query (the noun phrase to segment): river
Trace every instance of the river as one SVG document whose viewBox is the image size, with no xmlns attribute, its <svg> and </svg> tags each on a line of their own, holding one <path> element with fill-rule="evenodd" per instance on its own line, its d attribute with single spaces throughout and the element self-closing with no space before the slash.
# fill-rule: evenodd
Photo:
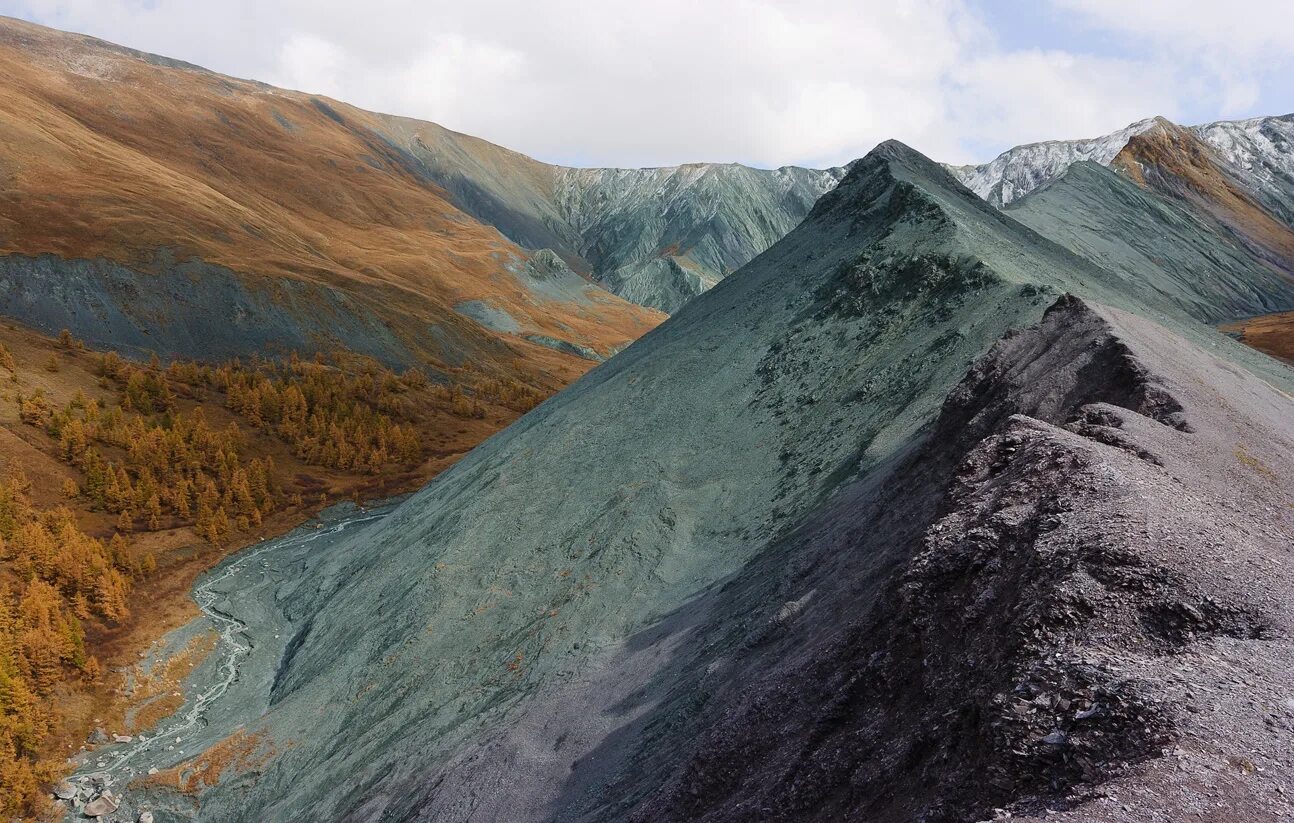
<svg viewBox="0 0 1294 823">
<path fill-rule="evenodd" d="M 184 680 L 185 703 L 179 711 L 125 743 L 102 745 L 80 756 L 71 781 L 75 787 L 107 786 L 123 804 L 115 814 L 101 819 L 132 820 L 148 806 L 147 798 L 134 798 L 126 787 L 132 780 L 153 770 L 163 770 L 190 759 L 254 721 L 267 709 L 272 680 L 292 634 L 291 620 L 277 607 L 283 596 L 300 582 L 309 568 L 353 537 L 356 531 L 386 517 L 399 504 L 396 500 L 365 508 L 345 504 L 331 508 L 312 521 L 282 537 L 250 545 L 222 561 L 197 581 L 192 595 L 203 615 L 155 643 L 145 663 L 157 667 L 195 638 L 214 631 L 217 641 L 213 652 Z M 156 813 L 159 822 L 176 817 L 173 809 Z"/>
</svg>

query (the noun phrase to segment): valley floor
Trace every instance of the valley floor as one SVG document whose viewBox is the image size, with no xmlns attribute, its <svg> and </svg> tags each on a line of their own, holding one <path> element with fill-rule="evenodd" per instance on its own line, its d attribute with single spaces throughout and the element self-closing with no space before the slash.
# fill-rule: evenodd
<svg viewBox="0 0 1294 823">
<path fill-rule="evenodd" d="M 191 370 L 126 364 L 118 374 L 105 373 L 105 357 L 66 337 L 58 341 L 9 322 L 0 326 L 0 501 L 0 686 L 17 677 L 21 697 L 0 707 L 0 811 L 39 816 L 47 792 L 38 785 L 57 778 L 65 758 L 86 752 L 113 735 L 133 736 L 182 707 L 193 695 L 179 685 L 190 663 L 196 666 L 213 650 L 197 639 L 141 679 L 137 665 L 157 639 L 201 617 L 192 595 L 198 576 L 237 550 L 286 533 L 337 501 L 382 499 L 415 490 L 540 399 L 531 389 L 463 373 L 449 385 L 409 379 L 356 359 L 325 366 L 307 364 L 300 374 L 270 366 L 237 365 L 233 372 L 260 382 L 259 405 L 212 383 Z M 279 394 L 264 392 L 273 385 L 304 388 L 313 411 L 334 416 L 333 434 L 362 456 L 364 423 L 387 415 L 410 443 L 405 455 L 381 452 L 391 440 L 379 431 L 370 465 L 347 467 L 336 451 L 310 454 L 308 439 L 294 441 L 260 411 Z M 163 438 L 183 427 L 183 421 L 197 421 L 216 438 L 229 438 L 224 469 L 209 464 L 173 477 L 168 465 L 179 458 L 148 459 L 130 442 L 143 436 Z M 175 493 L 173 484 L 205 476 L 227 489 L 230 478 L 256 465 L 268 466 L 265 494 L 236 516 L 232 500 L 214 501 L 205 521 L 195 482 L 192 495 Z M 81 554 L 71 555 L 66 538 L 50 530 L 49 558 L 30 560 L 33 530 L 62 516 L 77 532 Z M 166 407 L 141 409 L 130 400 L 131 382 L 162 387 Z M 34 617 L 33 575 L 57 599 L 51 619 Z M 106 459 L 112 488 L 101 492 L 95 485 L 96 460 Z M 136 491 L 115 495 L 119 477 Z M 158 488 L 162 506 L 149 499 L 147 488 Z M 104 580 L 117 581 L 108 600 Z M 126 423 L 111 430 L 113 415 Z"/>
<path fill-rule="evenodd" d="M 198 580 L 191 594 L 200 612 L 155 641 L 126 672 L 126 700 L 133 733 L 129 740 L 106 744 L 76 756 L 77 773 L 68 780 L 79 794 L 73 802 L 78 809 L 106 789 L 122 804 L 117 813 L 131 820 L 143 812 L 163 810 L 186 818 L 196 812 L 195 792 L 218 783 L 229 766 L 243 772 L 273 753 L 264 749 L 254 722 L 265 712 L 278 670 L 301 629 L 276 606 L 285 592 L 309 577 L 309 568 L 339 546 L 359 528 L 388 516 L 398 501 L 393 500 L 362 508 L 346 503 L 325 510 L 317 518 L 279 538 L 254 544 L 230 555 Z M 162 698 L 173 697 L 164 716 L 135 710 L 158 700 L 158 691 L 170 689 Z"/>
</svg>

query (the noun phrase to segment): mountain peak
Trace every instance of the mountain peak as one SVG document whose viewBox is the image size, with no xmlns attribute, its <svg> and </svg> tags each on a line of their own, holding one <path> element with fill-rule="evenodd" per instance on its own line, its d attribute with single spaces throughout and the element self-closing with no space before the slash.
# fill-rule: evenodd
<svg viewBox="0 0 1294 823">
<path fill-rule="evenodd" d="M 922 189 L 962 189 L 960 182 L 941 165 L 915 149 L 896 139 L 890 139 L 879 144 L 861 158 L 848 165 L 848 171 L 840 182 L 836 190 L 841 199 L 855 199 L 861 182 L 881 180 L 892 181 L 899 180 L 915 184 Z M 823 200 L 834 196 L 828 193 Z"/>
<path fill-rule="evenodd" d="M 1196 126 L 1182 126 L 1161 114 L 1131 124 L 1120 130 L 1092 139 L 1046 141 L 1020 145 L 1003 152 L 990 162 L 980 165 L 948 166 L 949 170 L 980 196 L 997 206 L 1002 207 L 1059 177 L 1073 164 L 1087 159 L 1109 167 L 1131 141 L 1140 136 L 1183 141 L 1195 137 L 1248 178 L 1247 186 L 1261 191 L 1265 205 L 1284 216 L 1287 222 L 1294 222 L 1294 207 L 1289 206 L 1292 190 L 1288 181 L 1294 178 L 1294 156 L 1285 149 L 1294 139 L 1294 115 L 1254 118 L 1238 121 L 1222 121 Z"/>
<path fill-rule="evenodd" d="M 892 138 L 881 142 L 874 147 L 872 151 L 865 155 L 864 159 L 873 155 L 893 160 L 909 160 L 917 158 L 929 161 L 918 151 L 897 139 Z"/>
<path fill-rule="evenodd" d="M 1165 121 L 1155 129 L 1132 137 L 1109 165 L 1142 186 L 1172 199 L 1189 203 L 1222 224 L 1238 239 L 1270 263 L 1287 272 L 1294 271 L 1294 229 L 1282 219 L 1283 198 L 1269 196 L 1262 186 L 1252 184 L 1254 178 L 1250 172 L 1222 154 L 1194 131 Z"/>
</svg>

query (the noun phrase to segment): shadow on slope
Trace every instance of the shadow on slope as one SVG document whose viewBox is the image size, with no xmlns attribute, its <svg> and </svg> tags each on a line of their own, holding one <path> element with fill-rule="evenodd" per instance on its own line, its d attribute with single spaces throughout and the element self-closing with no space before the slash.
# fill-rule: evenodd
<svg viewBox="0 0 1294 823">
<path fill-rule="evenodd" d="M 630 640 L 623 661 L 647 648 L 668 646 L 671 659 L 606 712 L 624 725 L 574 764 L 564 792 L 549 814 L 555 819 L 685 821 L 787 820 L 959 821 L 990 818 L 999 807 L 1027 816 L 1049 808 L 1075 820 L 1177 819 L 1218 802 L 1217 763 L 1250 762 L 1250 741 L 1264 739 L 1263 762 L 1270 769 L 1293 748 L 1250 705 L 1280 707 L 1291 680 L 1290 608 L 1282 593 L 1293 579 L 1283 548 L 1294 535 L 1291 491 L 1271 481 L 1291 471 L 1290 397 L 1139 318 L 1065 298 L 1033 329 L 1003 338 L 953 392 L 923 444 L 842 493 L 798 531 L 767 548 L 727 585 Z M 1290 807 L 1270 786 L 1223 781 L 1224 808 L 1245 819 L 1268 819 Z M 1196 715 L 1199 694 L 1216 695 L 1213 714 Z M 1256 464 L 1235 449 L 1287 457 Z M 1237 675 L 1249 688 L 1229 688 Z"/>
</svg>

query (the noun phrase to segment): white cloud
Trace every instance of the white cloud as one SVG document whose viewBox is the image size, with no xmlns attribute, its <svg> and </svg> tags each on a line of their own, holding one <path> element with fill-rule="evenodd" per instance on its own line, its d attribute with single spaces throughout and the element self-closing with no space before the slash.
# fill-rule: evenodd
<svg viewBox="0 0 1294 823">
<path fill-rule="evenodd" d="M 224 72 L 333 96 L 362 107 L 428 119 L 546 159 L 591 164 L 647 165 L 699 160 L 738 160 L 762 165 L 838 163 L 863 154 L 879 141 L 894 136 L 937 158 L 965 162 L 1025 140 L 1098 134 L 1151 114 L 1177 115 L 1188 96 L 1211 96 L 1219 112 L 1246 109 L 1262 96 L 1263 61 L 1289 57 L 1288 32 L 1256 32 L 1199 2 L 1200 21 L 1182 21 L 1170 11 L 1183 4 L 1053 0 L 1082 24 L 1148 41 L 1146 48 L 1114 58 L 1061 50 L 1006 50 L 998 44 L 971 0 L 909 0 L 872 4 L 849 0 L 452 0 L 226 0 L 0 0 L 0 10 L 190 61 Z M 1196 46 L 1192 77 L 1173 67 L 1184 59 L 1172 39 Z M 1261 12 L 1289 16 L 1274 2 Z"/>
<path fill-rule="evenodd" d="M 1276 58 L 1289 61 L 1291 40 L 1294 36 L 1294 6 L 1286 0 L 1174 0 L 1052 0 L 1055 5 L 1080 15 L 1090 24 L 1108 31 L 1134 35 L 1163 48 L 1185 54 L 1209 53 L 1233 61 L 1269 61 Z"/>
<path fill-rule="evenodd" d="M 1217 116 L 1233 116 L 1249 112 L 1264 99 L 1266 91 L 1290 93 L 1289 75 L 1294 66 L 1294 5 L 1287 0 L 1142 0 L 1130 3 L 1123 0 L 1052 0 L 1055 5 L 1073 15 L 1079 23 L 1121 39 L 1130 48 L 1161 65 L 1173 67 L 1183 90 L 1189 89 L 1196 100 L 1207 100 Z M 1294 108 L 1294 103 L 1287 98 L 1273 102 Z"/>
<path fill-rule="evenodd" d="M 337 87 L 346 62 L 344 53 L 332 43 L 310 34 L 294 34 L 287 39 L 280 53 L 280 76 L 273 79 L 277 84 L 297 88 L 313 87 L 323 89 Z"/>
<path fill-rule="evenodd" d="M 953 119 L 962 138 L 988 144 L 1004 133 L 1011 134 L 1015 144 L 1065 137 L 1070 138 L 1096 137 L 1150 116 L 1161 115 L 1172 119 L 1179 116 L 1177 99 L 1173 89 L 1171 72 L 1153 63 L 1134 60 L 1085 56 L 1058 51 L 1031 50 L 989 55 L 972 60 L 957 75 L 959 89 Z"/>
</svg>

